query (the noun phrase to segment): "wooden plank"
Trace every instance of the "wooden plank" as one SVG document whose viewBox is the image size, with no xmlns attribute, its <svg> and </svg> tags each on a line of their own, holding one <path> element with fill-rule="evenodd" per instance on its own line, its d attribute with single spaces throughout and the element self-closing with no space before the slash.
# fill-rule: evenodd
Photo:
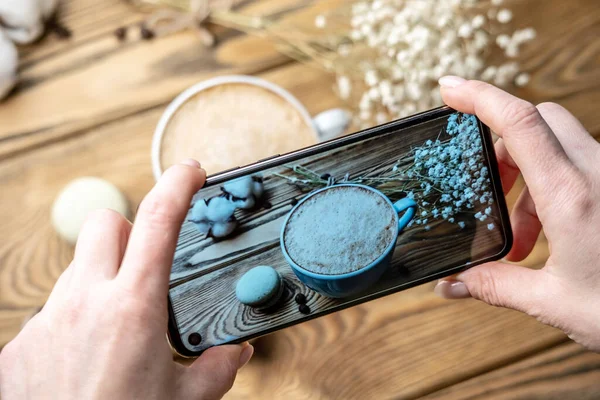
<svg viewBox="0 0 600 400">
<path fill-rule="evenodd" d="M 247 368 L 243 369 L 227 399 L 276 399 L 299 398 L 308 400 L 327 399 L 410 399 L 419 397 L 506 364 L 527 355 L 561 342 L 565 339 L 561 332 L 541 325 L 531 318 L 514 311 L 492 308 L 474 300 L 456 301 L 445 301 L 433 295 L 431 283 L 277 332 L 255 341 L 255 356 Z"/>
<path fill-rule="evenodd" d="M 473 378 L 437 392 L 423 398 L 425 400 L 434 400 L 438 399 L 451 400 L 484 399 L 492 400 L 501 399 L 566 399 L 593 400 L 597 399 L 600 392 L 600 354 L 591 353 L 575 343 L 566 343 L 508 366 Z"/>
</svg>

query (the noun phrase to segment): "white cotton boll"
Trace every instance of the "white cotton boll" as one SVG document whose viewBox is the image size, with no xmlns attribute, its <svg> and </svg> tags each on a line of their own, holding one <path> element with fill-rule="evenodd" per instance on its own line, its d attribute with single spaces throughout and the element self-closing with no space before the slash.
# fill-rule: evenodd
<svg viewBox="0 0 600 400">
<path fill-rule="evenodd" d="M 208 208 L 208 201 L 203 199 L 196 202 L 192 208 L 190 221 L 199 223 L 203 221 L 207 221 L 208 217 L 207 218 Z"/>
<path fill-rule="evenodd" d="M 261 198 L 264 192 L 264 185 L 262 181 L 263 180 L 254 180 L 252 188 L 252 192 L 255 198 L 257 199 Z"/>
<path fill-rule="evenodd" d="M 210 223 L 206 221 L 190 221 L 193 222 L 197 230 L 202 234 L 208 234 L 211 230 L 212 227 L 211 223 Z"/>
<path fill-rule="evenodd" d="M 224 197 L 215 197 L 210 199 L 207 210 L 206 214 L 206 218 L 210 221 L 226 221 L 230 219 L 234 214 L 236 207 L 230 200 Z"/>
<path fill-rule="evenodd" d="M 231 201 L 235 207 L 246 210 L 251 209 L 256 205 L 256 199 L 252 194 L 248 197 L 243 199 L 236 199 Z"/>
<path fill-rule="evenodd" d="M 211 231 L 212 236 L 216 238 L 223 238 L 229 235 L 234 231 L 237 226 L 237 221 L 232 221 L 230 222 L 218 222 L 213 225 Z"/>
<path fill-rule="evenodd" d="M 252 194 L 252 190 L 253 180 L 251 176 L 248 175 L 231 181 L 226 182 L 223 186 L 224 191 L 229 194 L 235 197 L 240 198 L 246 198 Z"/>
<path fill-rule="evenodd" d="M 13 88 L 17 81 L 18 53 L 16 48 L 12 41 L 0 29 L 0 100 L 2 100 Z"/>
<path fill-rule="evenodd" d="M 315 116 L 313 120 L 317 128 L 319 139 L 321 141 L 328 140 L 342 135 L 348 127 L 351 121 L 351 115 L 347 110 L 340 108 L 334 108 L 322 112 Z"/>
<path fill-rule="evenodd" d="M 511 21 L 513 16 L 511 11 L 507 9 L 502 9 L 500 10 L 499 10 L 497 15 L 496 18 L 498 22 L 503 23 L 507 23 Z"/>
<path fill-rule="evenodd" d="M 44 29 L 44 19 L 48 17 L 55 11 L 57 0 L 0 0 L 0 18 L 4 23 L 4 29 L 7 36 L 16 43 L 21 44 L 25 44 L 30 43 L 40 37 Z"/>
</svg>

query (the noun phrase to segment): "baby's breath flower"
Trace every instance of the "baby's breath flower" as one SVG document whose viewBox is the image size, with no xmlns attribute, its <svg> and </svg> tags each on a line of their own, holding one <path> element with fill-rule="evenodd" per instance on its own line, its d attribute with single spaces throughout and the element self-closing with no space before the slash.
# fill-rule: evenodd
<svg viewBox="0 0 600 400">
<path fill-rule="evenodd" d="M 510 84 L 526 85 L 529 79 L 518 77 L 519 66 L 511 60 L 503 61 L 496 65 L 486 65 L 490 44 L 495 43 L 501 48 L 506 58 L 517 58 L 522 45 L 535 38 L 535 29 L 529 28 L 511 31 L 509 23 L 514 15 L 507 7 L 499 8 L 502 1 L 468 0 L 428 1 L 364 0 L 355 2 L 351 5 L 347 25 L 350 29 L 337 47 L 340 58 L 335 66 L 339 75 L 356 78 L 352 86 L 367 92 L 368 101 L 364 100 L 365 96 L 355 96 L 360 100 L 358 118 L 361 125 L 366 127 L 383 120 L 383 114 L 388 121 L 443 104 L 437 82 L 442 75 L 459 75 L 469 79 L 483 79 L 501 87 Z M 332 24 L 330 15 L 318 15 L 314 24 L 321 29 Z M 338 80 L 338 92 L 343 99 L 349 100 L 346 80 Z M 322 59 L 331 65 L 331 57 Z"/>
<path fill-rule="evenodd" d="M 506 9 L 502 9 L 500 10 L 499 10 L 496 17 L 498 21 L 499 22 L 504 24 L 510 22 L 512 19 L 512 13 L 510 10 Z"/>
</svg>

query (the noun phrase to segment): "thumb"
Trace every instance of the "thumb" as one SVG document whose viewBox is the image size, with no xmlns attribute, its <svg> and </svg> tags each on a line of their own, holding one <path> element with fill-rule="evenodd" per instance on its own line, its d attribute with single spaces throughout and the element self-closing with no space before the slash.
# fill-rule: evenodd
<svg viewBox="0 0 600 400">
<path fill-rule="evenodd" d="M 237 371 L 249 361 L 253 353 L 253 346 L 246 342 L 244 344 L 238 345 L 228 345 L 212 347 L 206 351 L 188 367 L 183 370 L 180 379 L 181 384 L 178 394 L 180 399 L 193 399 L 212 400 L 221 399 L 232 387 L 237 374 Z"/>
<path fill-rule="evenodd" d="M 473 297 L 493 306 L 509 308 L 521 311 L 536 317 L 539 317 L 551 291 L 549 287 L 551 283 L 549 274 L 542 270 L 536 270 L 500 262 L 490 262 L 470 269 L 454 277 L 439 281 L 434 291 L 442 297 L 450 299 Z"/>
</svg>

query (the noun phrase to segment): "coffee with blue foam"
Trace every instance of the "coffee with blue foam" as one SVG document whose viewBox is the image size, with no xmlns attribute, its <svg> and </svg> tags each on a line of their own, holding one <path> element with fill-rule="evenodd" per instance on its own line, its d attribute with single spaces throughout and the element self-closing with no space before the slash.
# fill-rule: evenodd
<svg viewBox="0 0 600 400">
<path fill-rule="evenodd" d="M 352 186 L 339 186 L 314 194 L 295 209 L 289 219 L 284 232 L 284 245 L 291 259 L 300 267 L 311 272 L 326 275 L 339 275 L 359 270 L 369 265 L 383 254 L 394 239 L 397 216 L 390 204 L 378 193 L 364 188 Z"/>
</svg>

